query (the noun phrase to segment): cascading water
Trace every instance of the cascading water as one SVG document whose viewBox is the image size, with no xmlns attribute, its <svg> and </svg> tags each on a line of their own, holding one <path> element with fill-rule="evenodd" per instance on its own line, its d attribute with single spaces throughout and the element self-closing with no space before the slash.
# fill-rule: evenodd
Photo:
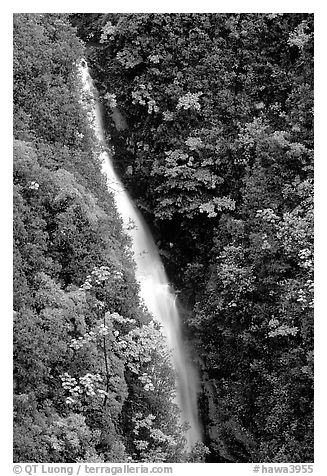
<svg viewBox="0 0 327 476">
<path fill-rule="evenodd" d="M 104 150 L 101 154 L 102 170 L 107 178 L 108 188 L 113 193 L 117 209 L 122 218 L 124 228 L 132 240 L 132 248 L 136 265 L 136 277 L 140 285 L 140 295 L 148 309 L 157 321 L 162 324 L 172 355 L 172 359 L 177 378 L 177 402 L 182 414 L 182 421 L 188 423 L 190 427 L 186 434 L 189 449 L 197 442 L 201 441 L 201 435 L 197 413 L 197 380 L 195 371 L 184 353 L 180 327 L 180 319 L 176 303 L 176 297 L 170 288 L 166 274 L 157 249 L 150 232 L 143 218 L 134 205 L 115 172 L 108 152 Z M 83 59 L 80 68 L 84 89 L 94 101 L 94 121 L 95 131 L 100 144 L 106 147 L 99 104 L 96 98 L 96 92 L 86 63 Z"/>
</svg>

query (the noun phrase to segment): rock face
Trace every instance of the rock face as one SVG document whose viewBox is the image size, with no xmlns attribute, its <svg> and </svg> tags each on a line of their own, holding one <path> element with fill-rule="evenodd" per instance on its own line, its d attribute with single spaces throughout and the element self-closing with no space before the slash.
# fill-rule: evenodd
<svg viewBox="0 0 327 476">
<path fill-rule="evenodd" d="M 208 462 L 247 462 L 252 461 L 252 456 L 254 453 L 255 444 L 253 438 L 242 426 L 236 416 L 231 418 L 229 412 L 225 411 L 223 400 L 222 391 L 219 387 L 219 381 L 210 379 L 206 371 L 202 376 L 202 392 L 203 406 L 206 414 L 203 423 L 205 435 L 205 444 L 210 448 L 211 454 Z"/>
<path fill-rule="evenodd" d="M 124 130 L 127 129 L 127 124 L 125 119 L 119 110 L 118 107 L 113 107 L 111 117 L 114 123 L 117 130 L 118 131 Z"/>
</svg>

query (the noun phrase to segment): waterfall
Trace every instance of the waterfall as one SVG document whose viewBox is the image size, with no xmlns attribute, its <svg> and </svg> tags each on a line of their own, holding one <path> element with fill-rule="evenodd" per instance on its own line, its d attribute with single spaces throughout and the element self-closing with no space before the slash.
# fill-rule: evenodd
<svg viewBox="0 0 327 476">
<path fill-rule="evenodd" d="M 176 303 L 176 297 L 170 286 L 156 246 L 149 230 L 142 216 L 136 208 L 114 170 L 109 153 L 103 149 L 100 157 L 102 165 L 102 171 L 107 178 L 108 189 L 113 193 L 117 209 L 122 218 L 125 232 L 131 237 L 133 254 L 136 265 L 136 278 L 140 286 L 140 296 L 154 318 L 161 323 L 172 355 L 172 361 L 177 379 L 177 403 L 182 413 L 182 422 L 187 422 L 190 427 L 186 434 L 187 443 L 189 449 L 197 442 L 201 441 L 201 435 L 197 410 L 197 377 L 194 369 L 187 357 L 184 350 L 180 326 L 180 318 Z M 90 96 L 94 105 L 94 125 L 97 138 L 105 150 L 106 146 L 100 108 L 97 100 L 96 93 L 86 62 L 82 60 L 79 69 L 81 73 L 84 91 Z"/>
</svg>

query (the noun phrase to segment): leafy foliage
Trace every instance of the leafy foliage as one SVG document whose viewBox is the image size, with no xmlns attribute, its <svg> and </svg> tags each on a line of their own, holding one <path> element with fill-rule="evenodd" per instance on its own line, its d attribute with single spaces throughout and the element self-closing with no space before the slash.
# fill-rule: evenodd
<svg viewBox="0 0 327 476">
<path fill-rule="evenodd" d="M 15 461 L 56 462 L 150 461 L 155 462 L 243 461 L 308 462 L 313 460 L 313 165 L 313 64 L 313 17 L 306 14 L 14 14 L 14 296 L 15 408 L 14 437 Z M 99 164 L 99 148 L 94 137 L 77 67 L 86 50 L 83 41 L 87 42 L 87 54 L 105 114 L 106 125 L 117 168 L 160 242 L 160 252 L 182 300 L 185 330 L 201 374 L 199 406 L 204 428 L 204 443 L 186 452 L 175 401 L 175 379 L 160 327 L 154 324 L 140 301 L 128 239 L 124 233 Z"/>
<path fill-rule="evenodd" d="M 90 40 L 89 57 L 107 115 L 107 128 L 114 148 L 117 167 L 159 239 L 162 255 L 183 301 L 190 344 L 195 348 L 202 375 L 201 409 L 205 430 L 205 441 L 212 451 L 208 461 L 313 461 L 312 401 L 313 385 L 312 287 L 313 153 L 312 119 L 313 101 L 313 17 L 306 14 L 193 14 L 124 14 L 72 15 L 72 20 L 83 40 Z M 116 106 L 128 125 L 128 129 L 117 129 L 108 102 L 114 93 Z"/>
<path fill-rule="evenodd" d="M 179 421 L 179 411 L 174 402 L 175 377 L 162 330 L 154 325 L 139 299 L 129 241 L 125 234 L 97 158 L 99 152 L 90 121 L 90 110 L 82 97 L 83 91 L 77 66 L 86 52 L 66 14 L 15 14 L 14 19 L 14 137 L 14 405 L 14 459 L 18 462 L 66 462 L 183 461 L 194 456 L 185 450 L 185 443 Z"/>
</svg>

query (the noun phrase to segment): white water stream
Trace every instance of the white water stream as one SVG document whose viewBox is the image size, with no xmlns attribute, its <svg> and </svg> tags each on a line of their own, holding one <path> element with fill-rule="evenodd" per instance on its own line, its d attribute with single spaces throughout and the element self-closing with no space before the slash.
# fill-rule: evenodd
<svg viewBox="0 0 327 476">
<path fill-rule="evenodd" d="M 189 449 L 197 442 L 202 441 L 198 419 L 197 404 L 197 377 L 193 367 L 185 354 L 180 327 L 180 318 L 176 304 L 176 298 L 170 286 L 156 246 L 149 230 L 142 216 L 136 208 L 115 172 L 111 159 L 107 151 L 101 152 L 102 170 L 106 176 L 109 190 L 113 193 L 117 209 L 122 218 L 124 228 L 132 240 L 132 248 L 136 265 L 136 277 L 140 285 L 140 295 L 148 309 L 156 320 L 162 324 L 172 355 L 173 364 L 177 379 L 177 402 L 182 414 L 182 421 L 188 423 L 190 427 L 186 434 Z M 101 114 L 94 86 L 88 70 L 87 64 L 83 61 L 80 68 L 84 89 L 94 101 L 94 122 L 96 134 L 100 144 L 106 147 Z"/>
</svg>

